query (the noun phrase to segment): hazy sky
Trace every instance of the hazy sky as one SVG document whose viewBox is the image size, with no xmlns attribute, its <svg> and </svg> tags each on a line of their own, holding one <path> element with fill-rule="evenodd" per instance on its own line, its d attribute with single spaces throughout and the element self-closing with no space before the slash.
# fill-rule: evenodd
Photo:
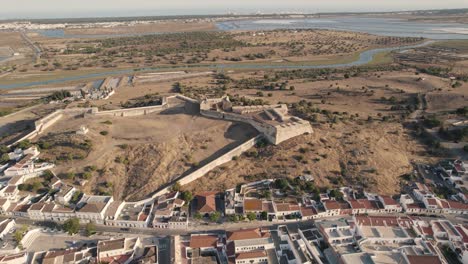
<svg viewBox="0 0 468 264">
<path fill-rule="evenodd" d="M 425 9 L 468 8 L 468 0 L 280 0 L 165 0 L 0 0 L 0 19 L 50 17 L 77 17 L 110 16 L 154 15 L 195 14 L 204 14 L 225 13 L 229 11 L 245 12 L 262 11 L 266 12 L 283 11 L 322 12 L 349 11 L 387 11 Z"/>
</svg>

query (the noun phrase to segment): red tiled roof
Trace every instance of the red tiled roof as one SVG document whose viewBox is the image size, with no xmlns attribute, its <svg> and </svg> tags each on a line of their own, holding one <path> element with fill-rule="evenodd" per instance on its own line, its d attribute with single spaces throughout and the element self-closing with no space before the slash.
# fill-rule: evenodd
<svg viewBox="0 0 468 264">
<path fill-rule="evenodd" d="M 389 196 L 381 196 L 382 199 L 384 204 L 387 205 L 399 205 L 398 202 L 391 197 Z"/>
<path fill-rule="evenodd" d="M 244 200 L 244 209 L 246 212 L 255 211 L 262 211 L 263 209 L 263 203 L 261 200 L 257 199 L 246 199 L 248 200 Z"/>
<path fill-rule="evenodd" d="M 8 186 L 4 189 L 4 193 L 12 193 L 16 191 L 17 187 L 18 186 L 10 185 Z"/>
<path fill-rule="evenodd" d="M 300 208 L 298 204 L 288 203 L 276 203 L 276 207 L 278 212 L 282 212 L 299 211 L 300 209 Z"/>
<path fill-rule="evenodd" d="M 466 243 L 468 243 L 468 235 L 465 231 L 461 226 L 455 226 L 455 227 L 460 234 L 461 234 L 463 238 L 463 242 Z"/>
<path fill-rule="evenodd" d="M 19 205 L 15 207 L 14 211 L 17 212 L 27 212 L 28 210 L 31 206 L 32 205 L 22 204 L 24 205 Z"/>
<path fill-rule="evenodd" d="M 382 216 L 356 216 L 356 222 L 365 226 L 406 226 L 411 225 L 412 221 L 410 218 L 404 217 Z"/>
<path fill-rule="evenodd" d="M 425 209 L 424 204 L 418 203 L 411 203 L 413 204 L 409 204 L 405 205 L 408 207 L 406 208 L 417 209 Z"/>
<path fill-rule="evenodd" d="M 214 235 L 192 235 L 190 241 L 190 247 L 193 248 L 203 248 L 216 247 L 217 242 L 218 240 L 218 236 Z"/>
<path fill-rule="evenodd" d="M 337 210 L 341 208 L 340 204 L 336 201 L 332 200 L 328 200 L 323 203 L 325 207 L 326 210 Z"/>
<path fill-rule="evenodd" d="M 303 217 L 309 216 L 316 215 L 318 214 L 315 208 L 313 207 L 302 207 L 301 209 L 301 213 Z"/>
<path fill-rule="evenodd" d="M 455 209 L 468 210 L 468 204 L 460 203 L 461 202 L 452 201 L 448 200 L 450 201 L 447 201 L 450 207 L 450 208 Z"/>
<path fill-rule="evenodd" d="M 262 250 L 263 251 L 255 251 L 239 253 L 236 256 L 236 260 L 248 259 L 257 258 L 266 257 L 266 253 Z"/>
<path fill-rule="evenodd" d="M 407 257 L 410 264 L 442 264 L 438 256 L 433 256 L 415 255 L 408 255 Z"/>
<path fill-rule="evenodd" d="M 438 206 L 437 200 L 434 198 L 429 198 L 428 200 L 427 198 L 427 202 L 429 205 L 433 205 Z"/>
<path fill-rule="evenodd" d="M 446 209 L 450 208 L 449 203 L 445 200 L 440 199 L 439 201 L 442 208 Z"/>
<path fill-rule="evenodd" d="M 236 231 L 228 232 L 227 235 L 227 240 L 231 241 L 248 239 L 265 238 L 270 237 L 270 235 L 269 231 L 264 231 L 259 228 L 253 228 L 249 229 L 245 229 Z"/>
<path fill-rule="evenodd" d="M 216 203 L 215 198 L 216 192 L 204 192 L 206 193 L 201 193 L 196 195 L 197 199 L 197 210 L 201 213 L 208 213 L 215 212 L 216 210 Z"/>
</svg>

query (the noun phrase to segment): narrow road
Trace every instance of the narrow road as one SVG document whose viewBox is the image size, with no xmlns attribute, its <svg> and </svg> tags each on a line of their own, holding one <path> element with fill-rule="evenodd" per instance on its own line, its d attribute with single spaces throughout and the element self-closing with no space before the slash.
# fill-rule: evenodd
<svg viewBox="0 0 468 264">
<path fill-rule="evenodd" d="M 21 35 L 24 41 L 26 41 L 29 46 L 30 46 L 33 51 L 35 55 L 35 58 L 38 59 L 41 57 L 42 52 L 40 48 L 32 42 L 32 40 L 28 37 L 24 31 L 23 32 L 22 30 Z"/>
</svg>

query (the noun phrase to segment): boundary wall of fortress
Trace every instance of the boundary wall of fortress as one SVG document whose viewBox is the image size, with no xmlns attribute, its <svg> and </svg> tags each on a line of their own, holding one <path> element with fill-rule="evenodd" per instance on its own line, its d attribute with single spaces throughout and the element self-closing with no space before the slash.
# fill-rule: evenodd
<svg viewBox="0 0 468 264">
<path fill-rule="evenodd" d="M 190 183 L 206 175 L 210 171 L 217 167 L 226 163 L 232 160 L 234 156 L 239 156 L 248 150 L 256 145 L 262 137 L 262 135 L 260 135 L 248 140 L 240 145 L 214 160 L 205 165 L 193 172 L 187 175 L 178 178 L 173 181 L 173 183 L 154 193 L 151 198 L 150 198 L 136 202 L 136 203 L 141 204 L 149 202 L 152 199 L 156 197 L 170 192 L 172 186 L 174 182 L 179 182 L 182 186 Z"/>
<path fill-rule="evenodd" d="M 63 117 L 64 114 L 84 114 L 91 113 L 97 111 L 97 108 L 72 108 L 68 109 L 61 109 L 57 110 L 50 114 L 34 122 L 34 128 L 31 132 L 17 140 L 13 143 L 7 146 L 10 147 L 24 140 L 29 140 L 34 138 L 40 134 L 46 129 L 54 124 Z"/>
<path fill-rule="evenodd" d="M 90 108 L 78 108 L 60 109 L 34 122 L 34 130 L 7 146 L 10 147 L 24 140 L 29 140 L 34 138 L 61 119 L 65 114 L 74 115 L 84 115 L 107 116 L 118 116 L 122 117 L 137 116 L 153 113 L 157 113 L 172 107 L 167 100 L 176 98 L 188 103 L 188 107 L 193 111 L 199 111 L 199 102 L 191 98 L 179 94 L 162 98 L 162 105 L 123 109 L 100 111 L 96 107 Z"/>
</svg>

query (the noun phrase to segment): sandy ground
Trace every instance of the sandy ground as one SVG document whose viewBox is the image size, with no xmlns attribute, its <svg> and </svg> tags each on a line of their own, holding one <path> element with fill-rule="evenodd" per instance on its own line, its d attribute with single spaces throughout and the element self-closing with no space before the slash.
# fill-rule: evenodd
<svg viewBox="0 0 468 264">
<path fill-rule="evenodd" d="M 104 117 L 83 118 L 67 117 L 47 130 L 54 134 L 46 134 L 37 140 L 52 140 L 69 134 L 72 140 L 77 140 L 73 134 L 81 125 L 86 125 L 90 130 L 86 137 L 91 140 L 93 145 L 92 150 L 83 160 L 59 161 L 55 171 L 59 174 L 69 172 L 81 173 L 86 166 L 94 165 L 100 170 L 83 189 L 87 192 L 100 192 L 105 191 L 113 193 L 116 199 L 139 199 L 155 190 L 161 185 L 193 168 L 203 163 L 207 159 L 215 157 L 257 134 L 251 127 L 224 121 L 208 119 L 198 116 L 193 116 L 178 112 L 166 113 L 135 117 L 120 117 L 116 118 Z M 61 153 L 67 153 L 73 151 L 65 146 L 61 146 L 45 151 L 41 157 L 52 158 Z M 109 131 L 107 136 L 100 135 L 100 131 Z M 112 187 L 103 187 L 108 182 L 112 183 Z M 105 121 L 112 121 L 111 125 L 101 123 Z M 120 157 L 123 161 L 115 162 L 116 157 Z M 124 149 L 118 146 L 129 145 Z"/>
</svg>

